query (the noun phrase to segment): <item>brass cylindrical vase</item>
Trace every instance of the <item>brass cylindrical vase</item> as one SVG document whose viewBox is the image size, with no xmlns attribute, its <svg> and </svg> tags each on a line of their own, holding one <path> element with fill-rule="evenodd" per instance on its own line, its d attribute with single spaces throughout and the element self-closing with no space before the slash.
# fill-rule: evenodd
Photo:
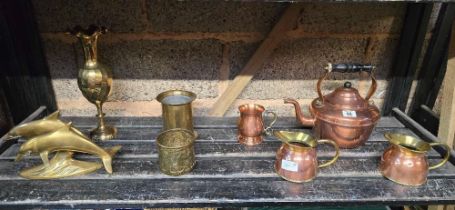
<svg viewBox="0 0 455 210">
<path fill-rule="evenodd" d="M 156 142 L 158 146 L 159 160 L 159 166 L 162 173 L 173 176 L 177 176 L 182 175 L 191 171 L 196 163 L 195 158 L 194 145 L 195 137 L 192 131 L 184 129 L 178 128 L 167 130 L 159 134 L 157 138 Z"/>
<path fill-rule="evenodd" d="M 170 90 L 159 94 L 156 98 L 162 105 L 163 130 L 167 130 L 175 128 L 181 128 L 193 131 L 193 127 L 192 108 L 191 103 L 196 99 L 196 94 L 188 91 L 178 90 Z"/>
</svg>

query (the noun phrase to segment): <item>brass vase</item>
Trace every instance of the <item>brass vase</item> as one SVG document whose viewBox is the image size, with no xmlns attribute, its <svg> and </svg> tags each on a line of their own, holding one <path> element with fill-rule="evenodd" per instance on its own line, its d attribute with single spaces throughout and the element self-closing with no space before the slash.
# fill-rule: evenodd
<svg viewBox="0 0 455 210">
<path fill-rule="evenodd" d="M 105 114 L 103 113 L 102 106 L 109 96 L 111 91 L 113 78 L 111 69 L 99 62 L 97 58 L 97 42 L 98 36 L 107 32 L 106 28 L 91 25 L 88 29 L 83 29 L 77 25 L 70 33 L 78 38 L 83 48 L 85 58 L 83 67 L 79 69 L 78 78 L 78 86 L 85 98 L 90 102 L 96 105 L 98 113 L 97 115 L 98 119 L 98 127 L 91 131 L 90 135 L 93 140 L 108 140 L 113 139 L 116 135 L 117 131 L 115 127 L 106 125 L 104 119 Z"/>
</svg>

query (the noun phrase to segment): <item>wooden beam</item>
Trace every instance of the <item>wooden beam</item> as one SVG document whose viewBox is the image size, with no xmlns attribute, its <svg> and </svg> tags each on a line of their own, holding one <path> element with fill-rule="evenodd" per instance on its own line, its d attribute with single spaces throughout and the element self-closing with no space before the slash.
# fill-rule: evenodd
<svg viewBox="0 0 455 210">
<path fill-rule="evenodd" d="M 444 78 L 442 93 L 442 102 L 438 134 L 438 138 L 444 143 L 448 144 L 452 149 L 454 145 L 455 135 L 455 23 L 452 23 L 452 28 L 450 40 L 449 45 L 449 51 L 446 72 Z M 429 206 L 428 210 L 453 210 L 455 206 L 451 205 L 446 206 L 438 205 L 436 206 Z"/>
<path fill-rule="evenodd" d="M 421 51 L 425 38 L 428 24 L 430 20 L 433 7 L 433 3 L 408 3 L 406 13 L 398 47 L 396 51 L 393 67 L 386 97 L 384 102 L 382 114 L 387 116 L 391 114 L 392 109 L 396 107 L 403 111 L 406 109 L 409 95 L 416 70 Z"/>
<path fill-rule="evenodd" d="M 449 3 L 442 3 L 429 45 L 427 49 L 422 63 L 420 72 L 418 76 L 418 82 L 411 106 L 410 107 L 408 112 L 411 116 L 416 115 L 413 113 L 420 110 L 421 105 L 425 105 L 431 109 L 433 107 L 440 89 L 444 75 L 446 70 L 448 57 L 447 56 L 452 22 L 455 16 L 455 4 Z"/>
<path fill-rule="evenodd" d="M 444 81 L 442 92 L 442 103 L 440 121 L 440 125 L 438 133 L 438 137 L 443 141 L 453 148 L 455 133 L 455 24 L 453 24 L 452 27 L 451 39 L 449 47 L 449 58 L 447 64 L 447 68 Z"/>
<path fill-rule="evenodd" d="M 302 8 L 302 4 L 290 4 L 278 22 L 273 28 L 266 38 L 255 52 L 240 73 L 236 76 L 232 82 L 214 104 L 210 111 L 210 115 L 215 116 L 223 116 L 226 111 L 240 94 L 248 84 L 256 73 L 263 65 L 272 52 L 279 46 L 282 41 L 286 39 L 286 32 L 294 26 Z"/>
</svg>

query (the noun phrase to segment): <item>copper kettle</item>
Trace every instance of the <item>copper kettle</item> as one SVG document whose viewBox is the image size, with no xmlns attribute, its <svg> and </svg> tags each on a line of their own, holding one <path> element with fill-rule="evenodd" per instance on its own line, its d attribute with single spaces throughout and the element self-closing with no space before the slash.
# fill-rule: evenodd
<svg viewBox="0 0 455 210">
<path fill-rule="evenodd" d="M 373 74 L 374 66 L 370 65 L 354 64 L 332 64 L 328 63 L 325 74 L 317 81 L 317 92 L 319 97 L 313 100 L 309 108 L 312 117 L 307 117 L 303 115 L 299 103 L 293 99 L 285 99 L 284 102 L 293 104 L 295 107 L 297 120 L 301 122 L 304 126 L 309 126 L 313 128 L 315 138 L 332 139 L 342 148 L 354 148 L 364 144 L 370 135 L 373 129 L 380 117 L 379 109 L 369 100 L 376 90 L 377 84 Z M 350 73 L 361 72 L 363 71 L 369 73 L 372 83 L 366 97 L 362 98 L 357 89 L 351 87 L 351 82 L 346 82 L 343 87 L 339 87 L 331 93 L 323 95 L 321 89 L 321 84 L 331 72 Z"/>
</svg>

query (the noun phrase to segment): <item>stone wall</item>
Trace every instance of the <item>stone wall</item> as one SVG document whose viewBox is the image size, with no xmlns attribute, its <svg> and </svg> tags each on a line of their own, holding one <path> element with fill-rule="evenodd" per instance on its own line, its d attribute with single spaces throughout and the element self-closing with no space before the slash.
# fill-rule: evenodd
<svg viewBox="0 0 455 210">
<path fill-rule="evenodd" d="M 114 87 L 110 102 L 105 104 L 105 112 L 112 116 L 157 116 L 161 114 L 160 104 L 154 99 L 157 94 L 165 90 L 178 88 L 195 92 L 199 99 L 194 103 L 195 115 L 206 115 L 211 106 L 243 67 L 278 19 L 286 7 L 285 3 L 206 1 L 110 0 L 34 0 L 33 3 L 47 58 L 59 107 L 65 115 L 82 115 L 91 116 L 95 114 L 95 107 L 86 101 L 78 89 L 76 80 L 78 68 L 82 62 L 82 50 L 75 38 L 65 34 L 66 29 L 79 25 L 99 24 L 109 28 L 111 32 L 100 37 L 99 46 L 100 61 L 112 67 L 114 74 Z M 392 65 L 405 11 L 405 3 L 304 3 L 304 9 L 296 27 L 286 33 L 287 39 L 270 57 L 265 64 L 228 112 L 227 115 L 236 115 L 236 105 L 248 102 L 256 102 L 276 111 L 281 115 L 293 116 L 292 106 L 283 104 L 282 99 L 286 97 L 298 98 L 304 105 L 316 97 L 315 84 L 327 62 L 367 62 L 377 65 L 376 75 L 379 80 L 379 87 L 373 98 L 377 105 L 381 107 L 387 90 L 387 81 Z M 324 93 L 332 90 L 348 79 L 356 81 L 358 74 L 346 75 L 336 74 L 324 84 Z M 365 80 L 357 84 L 363 95 L 367 91 L 369 82 Z"/>
</svg>

